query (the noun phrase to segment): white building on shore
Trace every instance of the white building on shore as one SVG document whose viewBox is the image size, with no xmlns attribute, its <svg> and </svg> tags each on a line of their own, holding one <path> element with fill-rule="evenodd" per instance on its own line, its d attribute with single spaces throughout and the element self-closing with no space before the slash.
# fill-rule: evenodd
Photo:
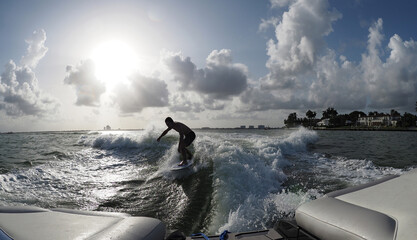
<svg viewBox="0 0 417 240">
<path fill-rule="evenodd" d="M 365 116 L 359 117 L 357 123 L 361 126 L 373 127 L 374 126 L 396 126 L 399 119 L 399 117 L 392 116 L 388 114 L 379 114 L 377 115 L 369 116 Z"/>
<path fill-rule="evenodd" d="M 317 123 L 317 126 L 321 127 L 325 127 L 329 126 L 330 122 L 330 119 L 328 118 L 324 119 L 323 119 Z"/>
</svg>

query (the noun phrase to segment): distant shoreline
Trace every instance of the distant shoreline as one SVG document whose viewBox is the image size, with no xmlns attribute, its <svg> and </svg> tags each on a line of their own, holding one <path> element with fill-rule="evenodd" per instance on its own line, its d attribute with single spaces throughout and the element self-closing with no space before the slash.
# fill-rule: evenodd
<svg viewBox="0 0 417 240">
<path fill-rule="evenodd" d="M 336 127 L 332 128 L 324 127 L 305 127 L 306 129 L 322 131 L 390 131 L 395 132 L 393 131 L 402 132 L 417 132 L 417 128 L 393 128 L 387 127 L 375 128 L 353 127 Z M 69 132 L 82 132 L 95 131 L 100 132 L 123 131 L 142 131 L 145 129 L 120 129 L 104 130 L 100 129 L 98 130 L 65 130 L 37 131 L 33 131 L 15 132 L 11 131 L 7 132 L 0 132 L 1 135 L 6 134 L 32 133 L 46 133 Z M 259 131 L 266 130 L 264 131 L 273 130 L 291 130 L 298 129 L 298 127 L 291 128 L 281 127 L 274 127 L 262 129 L 263 128 L 210 128 L 205 127 L 201 128 L 191 128 L 194 130 L 251 130 L 255 130 Z"/>
<path fill-rule="evenodd" d="M 333 128 L 321 127 L 314 127 L 311 129 L 316 130 L 320 130 L 339 131 L 399 131 L 406 132 L 404 131 L 411 132 L 417 132 L 417 128 L 391 128 L 387 127 L 375 128 L 354 127 L 337 127 Z"/>
</svg>

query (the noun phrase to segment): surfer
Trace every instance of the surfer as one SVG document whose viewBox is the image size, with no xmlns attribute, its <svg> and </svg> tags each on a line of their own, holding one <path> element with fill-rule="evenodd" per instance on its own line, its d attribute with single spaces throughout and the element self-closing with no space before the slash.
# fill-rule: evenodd
<svg viewBox="0 0 417 240">
<path fill-rule="evenodd" d="M 168 116 L 165 120 L 165 122 L 168 127 L 161 135 L 157 140 L 159 142 L 162 137 L 164 136 L 172 129 L 176 130 L 180 135 L 179 141 L 178 152 L 180 152 L 183 158 L 184 159 L 180 162 L 179 166 L 185 165 L 187 164 L 187 160 L 191 160 L 193 156 L 190 151 L 185 147 L 187 147 L 193 142 L 196 136 L 194 132 L 187 126 L 184 124 L 180 122 L 174 122 L 172 118 Z M 187 157 L 188 154 L 188 159 Z"/>
</svg>

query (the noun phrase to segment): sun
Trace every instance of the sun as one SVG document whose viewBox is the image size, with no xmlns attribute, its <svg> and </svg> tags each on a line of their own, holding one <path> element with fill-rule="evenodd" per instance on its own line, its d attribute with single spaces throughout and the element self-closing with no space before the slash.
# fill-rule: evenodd
<svg viewBox="0 0 417 240">
<path fill-rule="evenodd" d="M 125 81 L 130 74 L 138 68 L 138 58 L 133 49 L 129 45 L 122 41 L 116 40 L 110 40 L 112 41 L 107 41 L 100 44 L 92 51 L 91 58 L 95 64 L 95 74 L 98 79 L 105 82 L 110 84 L 114 84 L 121 81 Z"/>
</svg>

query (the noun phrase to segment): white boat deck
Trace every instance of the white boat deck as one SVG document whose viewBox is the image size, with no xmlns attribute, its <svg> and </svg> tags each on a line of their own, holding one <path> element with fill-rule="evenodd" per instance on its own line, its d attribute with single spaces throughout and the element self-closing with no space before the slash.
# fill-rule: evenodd
<svg viewBox="0 0 417 240">
<path fill-rule="evenodd" d="M 165 225 L 160 221 L 156 219 L 144 217 L 132 217 L 126 214 L 101 212 L 81 211 L 65 209 L 54 209 L 50 210 L 34 207 L 0 207 L 0 228 L 10 239 L 29 240 L 43 239 L 44 240 L 54 240 L 58 239 L 62 240 L 85 239 L 114 239 L 127 240 L 136 239 L 141 240 L 164 239 L 165 235 Z"/>
<path fill-rule="evenodd" d="M 376 182 L 331 193 L 324 197 L 305 204 L 299 207 L 296 211 L 296 216 L 297 224 L 314 235 L 323 240 L 330 239 L 375 239 L 379 240 L 388 239 L 417 239 L 417 203 L 417 170 L 413 170 L 399 177 L 387 178 Z"/>
</svg>

